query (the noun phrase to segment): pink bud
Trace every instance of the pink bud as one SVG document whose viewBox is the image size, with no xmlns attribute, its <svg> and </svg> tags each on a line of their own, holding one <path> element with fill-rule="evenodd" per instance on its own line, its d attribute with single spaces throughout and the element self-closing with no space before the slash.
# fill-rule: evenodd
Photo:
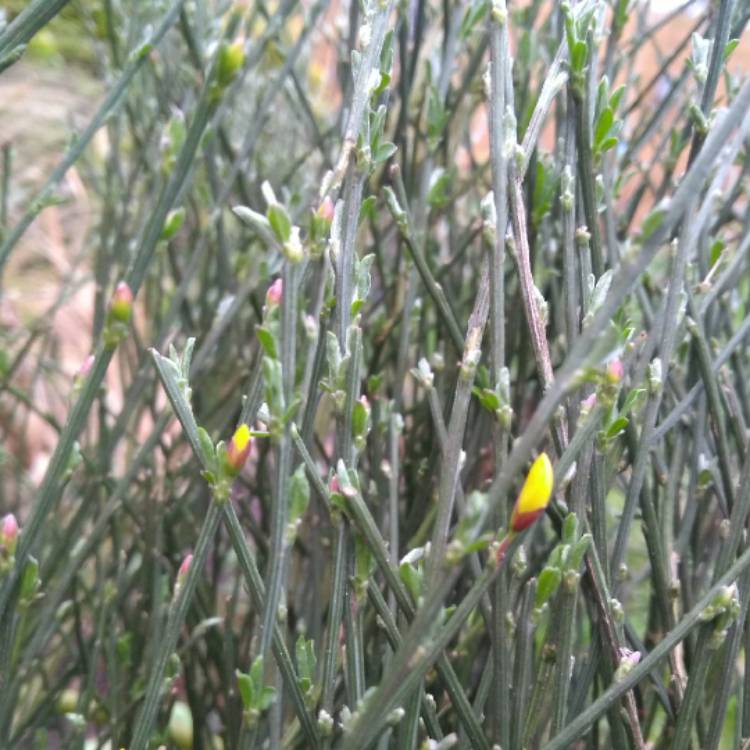
<svg viewBox="0 0 750 750">
<path fill-rule="evenodd" d="M 614 676 L 615 683 L 621 681 L 639 662 L 642 654 L 638 651 L 632 651 L 626 648 L 619 648 L 619 663 Z"/>
<path fill-rule="evenodd" d="M 622 362 L 619 358 L 614 358 L 607 364 L 607 375 L 610 381 L 614 383 L 617 383 L 621 381 L 624 375 L 624 366 Z"/>
<path fill-rule="evenodd" d="M 5 551 L 11 556 L 15 551 L 19 530 L 17 520 L 14 514 L 10 513 L 5 516 L 2 521 L 2 526 L 0 532 L 0 542 Z"/>
<path fill-rule="evenodd" d="M 90 373 L 93 367 L 95 360 L 95 355 L 91 354 L 82 362 L 75 375 L 75 379 L 83 379 L 87 377 Z"/>
<path fill-rule="evenodd" d="M 596 393 L 592 393 L 592 394 L 583 400 L 582 400 L 581 404 L 581 408 L 589 411 L 594 408 L 597 402 L 597 398 Z"/>
<path fill-rule="evenodd" d="M 120 281 L 115 289 L 110 308 L 110 312 L 113 318 L 118 321 L 124 323 L 128 323 L 132 313 L 133 294 L 128 284 L 124 281 Z"/>
<path fill-rule="evenodd" d="M 337 475 L 334 474 L 331 478 L 329 482 L 329 492 L 332 494 L 341 494 L 341 490 L 339 481 Z"/>
<path fill-rule="evenodd" d="M 183 583 L 187 574 L 193 559 L 193 555 L 188 553 L 183 560 L 179 568 L 177 577 L 178 579 L 178 583 Z"/>
<path fill-rule="evenodd" d="M 281 303 L 283 292 L 283 282 L 281 278 L 277 278 L 269 287 L 266 294 L 266 306 L 270 308 L 271 307 L 277 306 Z"/>
<path fill-rule="evenodd" d="M 192 564 L 193 558 L 192 553 L 188 553 L 183 559 L 178 570 L 173 593 L 173 596 L 176 597 L 184 585 L 185 583 L 188 572 Z"/>
<path fill-rule="evenodd" d="M 332 222 L 334 215 L 334 205 L 332 199 L 327 195 L 318 207 L 317 212 L 319 217 L 329 222 Z"/>
<path fill-rule="evenodd" d="M 633 651 L 622 646 L 619 650 L 620 662 L 622 663 L 624 662 L 631 667 L 636 665 L 640 662 L 641 656 L 641 651 Z"/>
<path fill-rule="evenodd" d="M 370 409 L 370 405 L 369 400 L 367 396 L 363 394 L 359 399 L 359 401 L 365 409 L 369 410 Z"/>
</svg>

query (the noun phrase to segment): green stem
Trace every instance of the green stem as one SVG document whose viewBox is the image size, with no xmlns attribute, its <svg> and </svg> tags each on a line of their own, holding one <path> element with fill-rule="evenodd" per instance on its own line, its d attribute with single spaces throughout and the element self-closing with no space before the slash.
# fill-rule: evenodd
<svg viewBox="0 0 750 750">
<path fill-rule="evenodd" d="M 320 740 L 316 725 L 305 703 L 291 658 L 286 646 L 285 638 L 278 624 L 274 624 L 273 633 L 272 648 L 286 688 L 290 695 L 298 718 L 310 746 L 314 748 L 320 747 Z M 256 610 L 263 610 L 265 597 L 265 587 L 253 555 L 250 550 L 233 506 L 230 502 L 223 507 L 224 518 L 230 538 Z"/>
<path fill-rule="evenodd" d="M 220 521 L 222 509 L 216 502 L 212 501 L 201 529 L 193 554 L 193 558 L 175 599 L 170 608 L 164 633 L 161 637 L 147 685 L 141 710 L 136 720 L 130 745 L 131 750 L 146 750 L 150 739 L 164 687 L 164 675 L 168 661 L 174 650 L 198 581 L 208 557 L 210 543 L 214 537 Z"/>
<path fill-rule="evenodd" d="M 120 77 L 102 103 L 87 127 L 76 139 L 59 164 L 53 171 L 44 186 L 31 201 L 26 212 L 17 225 L 7 233 L 0 245 L 0 279 L 8 257 L 18 241 L 51 197 L 53 189 L 63 178 L 69 169 L 79 158 L 95 134 L 115 109 L 136 74 L 148 58 L 148 51 L 154 46 L 158 44 L 177 19 L 184 0 L 176 0 L 145 43 L 140 46 L 131 56 Z M 40 0 L 33 6 L 37 7 L 47 4 L 50 8 L 54 5 L 60 5 L 60 0 L 49 3 L 44 0 Z M 2 38 L 0 38 L 0 53 L 2 50 Z M 160 231 L 164 221 L 158 226 Z"/>
<path fill-rule="evenodd" d="M 0 58 L 4 57 L 18 46 L 25 45 L 38 31 L 61 11 L 70 0 L 32 0 L 16 18 L 8 25 L 0 36 Z"/>
<path fill-rule="evenodd" d="M 562 750 L 569 747 L 577 738 L 581 737 L 596 720 L 613 706 L 625 693 L 633 688 L 657 665 L 670 654 L 673 649 L 682 642 L 699 622 L 703 611 L 712 601 L 722 586 L 730 584 L 750 565 L 750 548 L 743 554 L 682 619 L 633 669 L 618 682 L 613 684 L 574 719 L 557 735 L 548 743 L 541 750 Z"/>
</svg>

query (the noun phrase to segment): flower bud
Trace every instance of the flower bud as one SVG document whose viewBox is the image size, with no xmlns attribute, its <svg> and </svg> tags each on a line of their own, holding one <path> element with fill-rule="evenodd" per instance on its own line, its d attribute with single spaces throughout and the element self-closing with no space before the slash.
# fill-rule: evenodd
<svg viewBox="0 0 750 750">
<path fill-rule="evenodd" d="M 291 228 L 289 239 L 283 243 L 282 250 L 285 258 L 292 263 L 298 263 L 305 259 L 305 253 L 300 236 L 300 228 L 295 226 Z"/>
<path fill-rule="evenodd" d="M 113 319 L 122 323 L 127 324 L 131 318 L 132 312 L 133 294 L 128 284 L 124 281 L 120 281 L 115 290 L 110 307 L 110 314 Z"/>
<path fill-rule="evenodd" d="M 82 387 L 85 381 L 92 371 L 95 360 L 95 355 L 90 354 L 81 364 L 75 374 L 73 380 L 73 389 L 76 394 Z"/>
<path fill-rule="evenodd" d="M 181 587 L 184 583 L 193 559 L 192 553 L 188 553 L 185 557 L 181 563 L 178 571 L 176 583 L 177 587 Z"/>
<path fill-rule="evenodd" d="M 334 727 L 334 721 L 330 714 L 322 708 L 318 716 L 318 729 L 323 737 L 329 737 L 332 735 Z"/>
<path fill-rule="evenodd" d="M 619 358 L 614 358 L 608 362 L 606 370 L 607 379 L 614 384 L 619 383 L 622 379 L 624 375 L 624 366 L 622 362 Z"/>
<path fill-rule="evenodd" d="M 169 717 L 168 730 L 169 737 L 180 750 L 189 750 L 193 749 L 194 734 L 193 717 L 190 709 L 187 703 L 178 700 L 174 703 Z"/>
<path fill-rule="evenodd" d="M 252 437 L 249 427 L 245 424 L 241 424 L 236 430 L 227 448 L 225 468 L 230 477 L 236 476 L 242 469 L 248 457 L 252 447 Z"/>
<path fill-rule="evenodd" d="M 367 396 L 363 395 L 354 404 L 352 416 L 352 431 L 356 443 L 358 443 L 358 448 L 362 448 L 370 430 L 371 422 L 371 408 Z"/>
<path fill-rule="evenodd" d="M 614 676 L 614 681 L 619 682 L 638 664 L 641 658 L 641 654 L 639 651 L 635 651 L 625 648 L 620 648 L 619 651 L 620 659 L 619 664 Z"/>
<path fill-rule="evenodd" d="M 586 398 L 581 401 L 581 409 L 583 413 L 589 413 L 596 405 L 597 401 L 597 397 L 596 393 L 592 393 Z"/>
<path fill-rule="evenodd" d="M 532 465 L 516 502 L 511 516 L 510 527 L 512 532 L 520 532 L 532 524 L 542 515 L 550 500 L 554 483 L 554 473 L 549 457 L 543 452 L 537 458 Z"/>
<path fill-rule="evenodd" d="M 95 360 L 95 354 L 90 354 L 82 363 L 78 369 L 75 375 L 76 379 L 80 378 L 83 379 L 87 377 L 90 373 L 93 367 Z"/>
<path fill-rule="evenodd" d="M 331 197 L 327 195 L 320 204 L 316 212 L 318 217 L 328 222 L 329 223 L 333 221 L 334 215 L 334 205 Z"/>
<path fill-rule="evenodd" d="M 266 307 L 269 308 L 277 306 L 281 304 L 283 292 L 283 282 L 281 278 L 277 278 L 269 287 L 266 293 Z"/>
<path fill-rule="evenodd" d="M 223 44 L 219 53 L 217 79 L 220 86 L 225 87 L 232 82 L 244 63 L 244 46 L 241 41 L 237 41 L 232 44 Z"/>
<path fill-rule="evenodd" d="M 0 544 L 8 556 L 12 556 L 15 552 L 19 530 L 17 520 L 14 514 L 10 513 L 3 518 L 0 530 Z"/>
<path fill-rule="evenodd" d="M 338 477 L 334 474 L 331 478 L 329 482 L 329 494 L 334 494 L 341 495 L 342 493 Z"/>
</svg>

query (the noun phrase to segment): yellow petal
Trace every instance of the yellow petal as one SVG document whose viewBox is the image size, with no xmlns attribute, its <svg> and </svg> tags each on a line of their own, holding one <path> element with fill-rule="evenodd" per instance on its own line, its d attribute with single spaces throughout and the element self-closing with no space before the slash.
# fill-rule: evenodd
<svg viewBox="0 0 750 750">
<path fill-rule="evenodd" d="M 549 458 L 546 453 L 542 452 L 533 463 L 530 469 L 517 500 L 515 510 L 519 513 L 530 513 L 544 509 L 549 502 L 554 484 L 554 472 Z"/>
<path fill-rule="evenodd" d="M 241 424 L 236 430 L 233 436 L 232 441 L 233 445 L 237 452 L 241 452 L 244 451 L 250 441 L 251 435 L 249 427 L 245 424 Z"/>
</svg>

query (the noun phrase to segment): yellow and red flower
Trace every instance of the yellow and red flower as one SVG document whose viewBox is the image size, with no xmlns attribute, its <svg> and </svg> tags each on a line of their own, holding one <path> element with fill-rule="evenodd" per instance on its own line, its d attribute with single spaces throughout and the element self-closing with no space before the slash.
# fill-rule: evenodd
<svg viewBox="0 0 750 750">
<path fill-rule="evenodd" d="M 530 469 L 514 506 L 510 522 L 510 531 L 517 533 L 527 528 L 537 520 L 544 512 L 551 497 L 554 481 L 554 474 L 551 462 L 546 453 L 542 452 L 533 463 Z"/>
<path fill-rule="evenodd" d="M 496 563 L 499 565 L 503 560 L 511 541 L 516 535 L 530 526 L 543 514 L 550 500 L 554 483 L 554 472 L 549 457 L 543 452 L 537 458 L 531 466 L 512 511 L 508 533 L 502 538 L 495 554 Z"/>
<path fill-rule="evenodd" d="M 241 471 L 247 459 L 252 448 L 252 438 L 250 428 L 245 424 L 241 424 L 236 430 L 232 438 L 227 447 L 226 460 L 226 469 L 230 476 L 235 476 Z"/>
</svg>

